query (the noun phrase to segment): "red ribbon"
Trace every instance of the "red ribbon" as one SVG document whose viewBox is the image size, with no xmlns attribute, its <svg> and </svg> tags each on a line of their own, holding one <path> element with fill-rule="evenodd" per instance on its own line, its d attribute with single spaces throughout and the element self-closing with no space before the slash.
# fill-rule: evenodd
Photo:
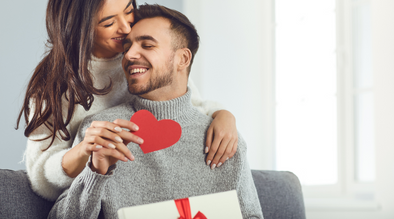
<svg viewBox="0 0 394 219">
<path fill-rule="evenodd" d="M 208 218 L 202 213 L 200 211 L 192 218 L 190 204 L 188 197 L 183 199 L 179 199 L 175 200 L 175 203 L 177 208 L 180 215 L 181 216 L 177 219 L 206 219 Z"/>
</svg>

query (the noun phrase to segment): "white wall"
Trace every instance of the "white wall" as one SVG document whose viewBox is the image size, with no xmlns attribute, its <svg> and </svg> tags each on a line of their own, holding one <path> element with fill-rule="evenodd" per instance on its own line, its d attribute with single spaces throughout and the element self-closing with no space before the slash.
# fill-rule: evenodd
<svg viewBox="0 0 394 219">
<path fill-rule="evenodd" d="M 267 6 L 268 1 L 258 0 L 252 0 L 244 2 L 233 0 L 184 0 L 184 12 L 196 27 L 201 39 L 200 47 L 191 71 L 191 76 L 199 88 L 204 98 L 217 101 L 221 103 L 236 116 L 238 129 L 248 144 L 248 154 L 251 167 L 255 169 L 273 168 L 273 160 L 270 155 L 267 159 L 262 159 L 262 154 L 271 154 L 272 150 L 267 143 L 273 135 L 273 130 L 267 129 L 263 121 L 270 121 L 263 117 L 265 108 L 265 101 L 272 101 L 271 93 L 267 92 L 269 86 L 273 86 L 272 79 L 267 78 L 266 66 L 270 64 L 268 54 L 271 45 L 264 45 L 265 39 L 271 35 L 264 31 L 264 25 L 269 24 L 270 13 Z"/>
<path fill-rule="evenodd" d="M 375 134 L 376 138 L 376 158 L 377 198 L 381 203 L 382 207 L 382 211 L 379 218 L 391 219 L 394 218 L 394 128 L 394 23 L 394 1 L 390 0 L 372 0 L 372 15 L 373 63 L 375 90 L 376 94 L 375 96 L 376 122 L 375 124 L 376 130 Z"/>
<path fill-rule="evenodd" d="M 23 134 L 24 122 L 19 130 L 15 130 L 16 121 L 23 99 L 26 86 L 33 71 L 45 49 L 44 45 L 46 40 L 45 19 L 46 0 L 34 1 L 24 0 L 18 1 L 1 1 L 0 6 L 0 18 L 3 22 L 2 29 L 0 32 L 0 72 L 1 76 L 0 85 L 0 137 L 1 139 L 0 168 L 19 169 L 24 169 L 24 164 L 18 164 L 22 159 L 22 155 L 25 148 L 26 140 Z"/>
<path fill-rule="evenodd" d="M 145 3 L 150 4 L 157 4 L 165 6 L 169 8 L 177 10 L 182 12 L 183 8 L 183 0 L 136 0 L 137 4 L 140 5 Z"/>
</svg>

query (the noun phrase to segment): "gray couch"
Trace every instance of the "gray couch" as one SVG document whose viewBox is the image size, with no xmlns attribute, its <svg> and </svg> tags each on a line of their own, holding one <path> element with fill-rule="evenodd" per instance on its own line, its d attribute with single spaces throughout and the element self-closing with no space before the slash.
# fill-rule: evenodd
<svg viewBox="0 0 394 219">
<path fill-rule="evenodd" d="M 305 219 L 305 210 L 302 192 L 299 180 L 292 172 L 252 170 L 252 173 L 265 219 Z M 0 169 L 0 218 L 12 219 L 13 218 L 46 218 L 53 204 L 53 203 L 45 200 L 38 196 L 31 190 L 27 176 L 25 172 L 21 170 L 17 171 Z"/>
</svg>

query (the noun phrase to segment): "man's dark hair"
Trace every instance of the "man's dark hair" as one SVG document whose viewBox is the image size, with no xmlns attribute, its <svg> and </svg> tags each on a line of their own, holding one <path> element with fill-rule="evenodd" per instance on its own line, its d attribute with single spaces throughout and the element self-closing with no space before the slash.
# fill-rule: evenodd
<svg viewBox="0 0 394 219">
<path fill-rule="evenodd" d="M 187 72 L 189 72 L 194 59 L 194 57 L 198 50 L 199 46 L 199 36 L 194 26 L 184 14 L 175 10 L 156 4 L 143 4 L 145 5 L 140 5 L 135 15 L 135 23 L 143 19 L 159 17 L 167 18 L 171 24 L 170 28 L 174 33 L 172 41 L 173 46 L 175 50 L 187 47 L 192 53 L 192 57 L 190 65 Z"/>
</svg>

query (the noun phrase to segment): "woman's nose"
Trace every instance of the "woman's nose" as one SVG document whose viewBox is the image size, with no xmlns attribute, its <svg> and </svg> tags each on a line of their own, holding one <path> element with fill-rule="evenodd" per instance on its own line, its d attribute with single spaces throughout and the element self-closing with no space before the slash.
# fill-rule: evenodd
<svg viewBox="0 0 394 219">
<path fill-rule="evenodd" d="M 129 34 L 131 30 L 131 24 L 128 20 L 124 18 L 125 19 L 121 19 L 120 21 L 119 30 L 118 29 L 119 33 L 124 34 Z"/>
</svg>

